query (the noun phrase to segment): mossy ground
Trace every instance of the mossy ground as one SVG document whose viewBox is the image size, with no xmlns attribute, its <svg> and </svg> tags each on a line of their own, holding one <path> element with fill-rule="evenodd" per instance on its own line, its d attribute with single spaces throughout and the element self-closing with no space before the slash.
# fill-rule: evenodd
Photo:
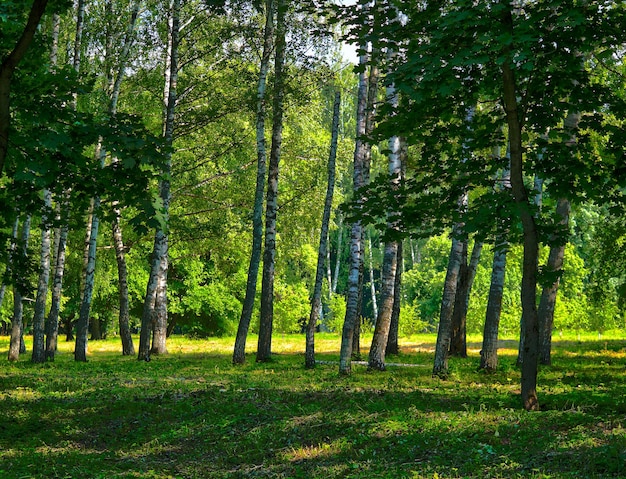
<svg viewBox="0 0 626 479">
<path fill-rule="evenodd" d="M 466 359 L 451 358 L 451 373 L 447 381 L 431 377 L 434 335 L 415 336 L 401 340 L 402 355 L 388 358 L 389 362 L 410 363 L 417 367 L 389 367 L 385 373 L 368 372 L 365 366 L 355 366 L 351 377 L 339 377 L 336 364 L 322 364 L 312 371 L 303 369 L 304 336 L 294 335 L 274 337 L 274 357 L 271 363 L 256 363 L 250 354 L 244 366 L 231 366 L 232 338 L 208 340 L 169 339 L 169 355 L 154 358 L 148 363 L 120 355 L 119 339 L 90 342 L 88 363 L 74 363 L 71 343 L 62 343 L 55 363 L 31 364 L 27 353 L 17 364 L 4 361 L 0 369 L 0 478 L 156 478 L 315 477 L 327 479 L 340 477 L 475 478 L 597 478 L 626 477 L 626 340 L 617 337 L 556 338 L 552 365 L 539 370 L 539 396 L 543 411 L 528 413 L 521 409 L 515 341 L 505 341 L 500 352 L 500 369 L 491 375 L 477 371 L 479 338 L 470 338 L 470 356 Z M 338 359 L 339 338 L 329 333 L 317 336 L 318 358 L 330 362 Z M 0 336 L 0 354 L 6 357 L 8 338 Z M 256 338 L 250 337 L 249 350 L 253 352 Z"/>
</svg>

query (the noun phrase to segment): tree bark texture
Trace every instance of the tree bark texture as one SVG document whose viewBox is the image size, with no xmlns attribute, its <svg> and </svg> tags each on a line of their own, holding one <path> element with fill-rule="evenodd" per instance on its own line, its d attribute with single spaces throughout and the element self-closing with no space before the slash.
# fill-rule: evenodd
<svg viewBox="0 0 626 479">
<path fill-rule="evenodd" d="M 265 191 L 266 159 L 265 121 L 266 117 L 266 92 L 267 78 L 272 50 L 274 25 L 274 0 L 266 0 L 266 20 L 264 32 L 264 41 L 257 88 L 256 135 L 257 163 L 257 173 L 253 215 L 252 246 L 246 286 L 246 291 L 236 337 L 233 354 L 233 364 L 243 364 L 245 360 L 245 347 L 255 301 L 259 268 L 261 259 L 263 236 L 263 199 Z"/>
<path fill-rule="evenodd" d="M 551 364 L 551 353 L 552 333 L 556 300 L 558 290 L 560 282 L 560 275 L 555 281 L 550 284 L 543 287 L 538 309 L 540 341 L 539 363 L 546 365 Z M 557 273 L 561 272 L 563 266 L 565 250 L 565 244 L 559 244 L 550 248 L 548 260 L 545 268 L 548 273 Z M 561 218 L 560 223 L 565 226 L 569 223 L 570 203 L 567 199 L 563 198 L 558 200 L 556 212 Z"/>
<path fill-rule="evenodd" d="M 502 65 L 503 99 L 509 134 L 511 161 L 511 187 L 515 203 L 517 204 L 523 230 L 523 258 L 521 298 L 524 322 L 525 337 L 523 349 L 523 360 L 521 380 L 521 394 L 523 406 L 526 410 L 539 410 L 539 404 L 537 394 L 537 377 L 539 334 L 536 301 L 537 268 L 538 248 L 539 242 L 536 224 L 524 182 L 522 126 L 521 119 L 523 113 L 519 111 L 517 86 L 511 59 L 507 59 Z M 508 31 L 513 32 L 512 12 L 508 10 L 503 19 L 504 28 Z"/>
<path fill-rule="evenodd" d="M 78 320 L 76 326 L 76 336 L 74 356 L 75 361 L 87 362 L 87 356 L 88 334 L 91 306 L 94 286 L 96 259 L 96 255 L 97 239 L 99 227 L 99 218 L 96 214 L 100 204 L 100 198 L 94 199 L 94 212 L 92 216 L 91 227 L 89 238 L 88 259 L 85 271 L 85 279 L 80 311 Z"/>
<path fill-rule="evenodd" d="M 451 322 L 456 294 L 456 288 L 462 260 L 463 245 L 463 241 L 453 237 L 445 281 L 440 313 L 440 317 L 435 352 L 433 371 L 433 376 L 446 377 L 448 370 L 448 359 L 450 347 L 451 333 Z"/>
<path fill-rule="evenodd" d="M 268 179 L 266 201 L 265 238 L 263 262 L 260 325 L 256 361 L 269 361 L 271 357 L 271 347 L 273 323 L 274 282 L 276 247 L 276 229 L 278 190 L 279 164 L 281 153 L 284 106 L 284 92 L 285 88 L 284 67 L 286 47 L 286 25 L 285 20 L 287 5 L 285 0 L 278 0 L 277 5 L 275 69 L 275 89 L 273 103 L 272 134 L 272 140 L 268 170 Z"/>
<path fill-rule="evenodd" d="M 114 246 L 118 271 L 118 288 L 119 310 L 118 320 L 120 336 L 122 344 L 122 353 L 124 356 L 136 354 L 131 334 L 129 323 L 129 304 L 128 281 L 127 265 L 125 259 L 125 250 L 120 223 L 120 213 L 117 208 L 115 211 L 116 215 L 112 227 Z"/>
<path fill-rule="evenodd" d="M 11 116 L 10 113 L 10 95 L 12 78 L 16 68 L 25 55 L 33 39 L 38 27 L 41 18 L 45 11 L 48 0 L 33 0 L 27 21 L 21 35 L 12 51 L 5 57 L 0 66 L 0 177 L 3 177 L 3 172 L 4 164 L 8 150 L 8 140 Z"/>
<path fill-rule="evenodd" d="M 167 291 L 168 249 L 169 208 L 171 200 L 170 177 L 172 165 L 172 157 L 171 152 L 174 136 L 174 125 L 177 96 L 178 62 L 178 50 L 180 27 L 180 0 L 171 0 L 169 7 L 168 26 L 168 45 L 165 62 L 163 130 L 163 137 L 168 148 L 165 158 L 159 192 L 162 203 L 162 222 L 166 227 L 156 229 L 149 280 L 147 287 L 141 324 L 139 353 L 138 360 L 150 360 L 150 354 L 166 354 L 167 322 Z M 150 345 L 150 338 L 152 334 L 152 345 Z"/>
<path fill-rule="evenodd" d="M 498 358 L 497 354 L 498 344 L 499 324 L 500 320 L 506 267 L 507 251 L 508 246 L 503 234 L 501 235 L 494 249 L 491 279 L 486 312 L 483 335 L 483 340 L 481 352 L 480 368 L 489 371 L 493 371 L 497 370 Z"/>
<path fill-rule="evenodd" d="M 33 346 L 31 360 L 35 363 L 42 363 L 46 361 L 45 346 L 45 322 L 46 304 L 49 282 L 51 259 L 50 261 L 51 249 L 51 229 L 49 216 L 52 211 L 52 196 L 50 190 L 45 189 L 43 194 L 45 211 L 42 215 L 41 224 L 41 248 L 39 278 L 36 298 L 34 307 L 33 326 Z"/>
<path fill-rule="evenodd" d="M 55 265 L 51 299 L 51 305 L 50 310 L 46 324 L 46 359 L 49 361 L 54 361 L 58 340 L 59 318 L 61 302 L 61 297 L 66 255 L 66 247 L 69 229 L 66 222 L 59 230 L 58 241 L 55 256 Z"/>
<path fill-rule="evenodd" d="M 18 361 L 20 353 L 24 352 L 25 348 L 22 348 L 23 338 L 23 306 L 22 289 L 19 284 L 14 284 L 13 292 L 14 300 L 14 308 L 11 329 L 11 333 L 8 356 L 8 361 Z M 24 260 L 28 253 L 28 244 L 30 236 L 31 217 L 27 216 L 23 224 L 20 239 L 20 248 L 15 250 L 15 255 L 19 254 Z"/>
<path fill-rule="evenodd" d="M 311 304 L 311 310 L 306 332 L 305 363 L 306 368 L 315 368 L 315 354 L 314 341 L 315 331 L 319 317 L 319 312 L 321 309 L 322 284 L 323 280 L 325 261 L 327 257 L 328 244 L 328 235 L 335 181 L 335 168 L 337 152 L 341 95 L 337 92 L 334 99 L 331 141 L 327 173 L 327 188 L 324 206 L 320 236 L 320 240 L 314 288 Z"/>
<path fill-rule="evenodd" d="M 341 262 L 342 245 L 343 227 L 343 216 L 340 211 L 338 214 L 338 220 L 337 243 L 337 251 L 335 260 L 335 264 L 331 290 L 332 294 L 335 294 L 337 290 L 338 278 L 339 278 Z"/>
<path fill-rule="evenodd" d="M 394 298 L 393 302 L 389 333 L 386 348 L 385 355 L 395 354 L 399 354 L 399 325 L 401 305 L 401 296 L 403 265 L 403 242 L 398 242 L 396 273 L 394 283 Z"/>
<path fill-rule="evenodd" d="M 466 334 L 466 317 L 467 311 L 465 307 L 467 297 L 469 293 L 469 276 L 468 253 L 468 242 L 466 238 L 462 243 L 461 259 L 457 283 L 453 310 L 451 320 L 451 332 L 449 356 L 467 357 Z"/>
<path fill-rule="evenodd" d="M 357 220 L 352 223 L 350 230 L 350 249 L 346 301 L 346 311 L 342 331 L 342 337 L 340 355 L 339 373 L 346 375 L 351 373 L 351 362 L 353 346 L 353 338 L 355 329 L 359 320 L 358 314 L 360 297 L 359 277 L 362 273 L 363 266 L 362 249 L 363 230 L 361 222 Z M 359 57 L 359 66 L 364 70 L 359 73 L 359 82 L 357 98 L 356 134 L 355 150 L 353 160 L 353 188 L 356 192 L 364 183 L 363 173 L 366 144 L 364 138 L 366 131 L 367 86 L 367 77 L 365 72 L 367 61 L 367 54 Z"/>
<path fill-rule="evenodd" d="M 396 276 L 398 269 L 398 258 L 399 242 L 395 240 L 386 240 L 384 248 L 382 271 L 381 298 L 380 309 L 377 316 L 369 357 L 368 368 L 378 370 L 385 370 L 385 356 L 391 325 L 395 299 Z M 400 137 L 394 136 L 389 139 L 388 171 L 390 186 L 394 191 L 399 187 L 402 177 L 402 149 Z M 387 100 L 394 109 L 398 107 L 398 95 L 394 85 L 387 86 Z M 387 227 L 391 230 L 397 229 L 397 220 L 398 212 L 390 211 L 387 215 Z"/>
</svg>

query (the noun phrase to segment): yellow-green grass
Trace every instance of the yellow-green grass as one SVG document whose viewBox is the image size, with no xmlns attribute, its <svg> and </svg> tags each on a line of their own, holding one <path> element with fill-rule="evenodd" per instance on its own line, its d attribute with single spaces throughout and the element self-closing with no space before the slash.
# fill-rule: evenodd
<svg viewBox="0 0 626 479">
<path fill-rule="evenodd" d="M 338 376 L 336 363 L 340 342 L 336 334 L 319 334 L 315 347 L 323 363 L 311 372 L 303 368 L 304 335 L 275 335 L 271 363 L 254 362 L 255 336 L 250 338 L 246 365 L 231 365 L 232 338 L 197 340 L 175 337 L 168 339 L 169 355 L 155 357 L 148 363 L 121 356 L 119 338 L 89 342 L 88 363 L 73 362 L 73 344 L 61 342 L 55 363 L 32 364 L 28 353 L 16 363 L 3 362 L 0 371 L 0 478 L 86 478 L 389 477 L 427 478 L 470 477 L 602 478 L 626 476 L 626 342 L 619 331 L 602 336 L 573 334 L 555 338 L 553 365 L 539 369 L 539 397 L 544 410 L 530 414 L 521 410 L 519 396 L 519 371 L 515 365 L 517 345 L 513 338 L 503 339 L 498 372 L 490 375 L 477 371 L 481 337 L 469 336 L 469 358 L 450 360 L 451 373 L 447 381 L 430 377 L 435 335 L 417 335 L 401 339 L 401 355 L 388 358 L 389 362 L 421 366 L 390 366 L 385 373 L 368 372 L 366 366 L 356 365 L 350 378 Z M 8 338 L 0 336 L 0 353 L 6 358 Z M 364 356 L 371 336 L 363 336 Z"/>
</svg>

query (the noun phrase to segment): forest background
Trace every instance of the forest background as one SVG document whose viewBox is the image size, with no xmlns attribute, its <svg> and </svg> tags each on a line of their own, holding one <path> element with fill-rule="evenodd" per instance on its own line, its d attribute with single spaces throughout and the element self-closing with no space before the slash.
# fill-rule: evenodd
<svg viewBox="0 0 626 479">
<path fill-rule="evenodd" d="M 448 51 L 438 74 L 420 74 L 433 96 L 420 101 L 421 89 L 407 93 L 406 73 L 389 52 L 402 51 L 405 66 L 421 68 L 418 47 L 406 38 L 420 30 L 417 8 L 403 2 L 359 3 L 333 13 L 317 5 L 282 3 L 285 45 L 284 65 L 267 66 L 267 101 L 259 101 L 260 70 L 268 53 L 264 41 L 272 3 L 236 1 L 80 1 L 75 6 L 63 0 L 50 2 L 30 49 L 12 78 L 12 123 L 1 185 L 4 283 L 0 319 L 7 334 L 21 301 L 26 332 L 38 326 L 37 305 L 54 303 L 54 269 L 41 287 L 43 262 L 56 265 L 63 228 L 67 230 L 66 265 L 57 309 L 65 335 L 74 336 L 86 304 L 91 340 L 118 333 L 120 314 L 120 252 L 125 260 L 129 330 L 139 332 L 145 311 L 159 232 L 167 236 L 167 331 L 200 337 L 236 334 L 246 291 L 257 175 L 259 104 L 268 119 L 283 112 L 273 296 L 273 332 L 303 333 L 309 317 L 316 273 L 336 91 L 341 93 L 337 146 L 337 175 L 323 285 L 321 329 L 342 332 L 350 270 L 350 222 L 358 221 L 352 174 L 358 116 L 359 82 L 353 66 L 341 58 L 340 23 L 347 40 L 361 46 L 361 74 L 380 68 L 381 80 L 375 103 L 380 107 L 379 129 L 371 135 L 371 177 L 382 212 L 373 207 L 362 237 L 364 273 L 360 317 L 362 328 L 373 329 L 378 313 L 384 261 L 385 223 L 391 207 L 382 184 L 387 181 L 390 127 L 409 139 L 404 166 L 407 178 L 420 190 L 405 190 L 404 204 L 415 206 L 425 183 L 439 173 L 443 179 L 432 186 L 441 201 L 436 210 L 430 197 L 419 208 L 402 212 L 402 283 L 399 329 L 401 335 L 438 330 L 452 241 L 450 230 L 461 222 L 456 211 L 459 181 L 440 169 L 451 158 L 462 158 L 471 147 L 473 161 L 450 165 L 480 165 L 462 175 L 486 175 L 469 194 L 470 213 L 464 220 L 468 246 L 485 241 L 468 302 L 467 332 L 483 332 L 491 281 L 497 218 L 484 205 L 498 197 L 489 196 L 502 162 L 487 172 L 481 159 L 505 158 L 508 139 L 488 73 L 488 62 L 474 51 L 472 63 Z M 598 331 L 626 328 L 625 234 L 623 204 L 624 149 L 618 138 L 623 129 L 624 72 L 623 45 L 619 42 L 624 6 L 616 2 L 573 2 L 569 12 L 558 2 L 534 2 L 513 12 L 524 21 L 552 11 L 547 31 L 561 30 L 550 54 L 577 57 L 585 78 L 560 78 L 562 83 L 591 85 L 594 90 L 570 91 L 553 79 L 564 73 L 551 64 L 518 55 L 513 64 L 526 74 L 530 131 L 525 133 L 533 166 L 557 143 L 563 143 L 565 114 L 576 104 L 593 112 L 577 132 L 581 146 L 573 161 L 549 161 L 534 174 L 546 183 L 545 191 L 537 188 L 531 171 L 525 178 L 529 193 L 542 194 L 538 216 L 545 219 L 539 265 L 547 264 L 551 243 L 567 243 L 554 316 L 555 331 Z M 523 248 L 519 222 L 511 211 L 503 213 L 511 229 L 502 298 L 500 333 L 511 334 L 520 331 Z M 425 30 L 433 55 L 454 24 L 481 31 L 489 2 L 474 11 L 461 1 L 440 10 L 437 35 Z M 14 0 L 1 5 L 2 57 L 7 59 L 23 28 L 31 3 Z M 566 241 L 554 231 L 555 207 L 565 191 L 573 197 Z M 536 105 L 543 102 L 544 112 L 557 117 L 552 126 L 538 126 Z M 400 87 L 400 107 L 385 108 L 393 81 Z M 548 87 L 533 98 L 534 74 Z M 452 64 L 451 82 L 433 87 Z M 413 109 L 427 101 L 433 108 L 420 116 Z M 544 38 L 525 38 L 520 43 L 548 43 Z M 259 316 L 253 313 L 251 331 L 259 330 Z M 470 128 L 465 123 L 472 108 L 476 119 Z M 392 123 L 404 107 L 403 125 Z M 268 101 L 283 91 L 283 104 Z M 505 51 L 510 41 L 494 35 Z M 91 231 L 91 250 L 86 246 L 85 231 Z M 396 7 L 416 25 L 398 18 Z M 551 105 L 560 94 L 562 105 Z M 570 35 L 570 45 L 558 43 Z M 262 130 L 269 137 L 269 120 Z M 103 220 L 94 229 L 93 217 Z"/>
</svg>

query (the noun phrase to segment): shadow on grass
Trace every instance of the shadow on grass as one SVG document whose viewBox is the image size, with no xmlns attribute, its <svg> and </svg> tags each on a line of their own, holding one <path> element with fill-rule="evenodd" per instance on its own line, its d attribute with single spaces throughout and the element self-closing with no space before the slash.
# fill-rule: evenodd
<svg viewBox="0 0 626 479">
<path fill-rule="evenodd" d="M 624 366 L 602 364 L 602 359 L 577 356 L 573 359 L 556 355 L 554 367 L 541 369 L 539 395 L 546 411 L 528 414 L 520 410 L 517 389 L 519 374 L 510 358 L 502 358 L 502 370 L 492 375 L 475 372 L 476 358 L 454 360 L 450 381 L 430 378 L 430 371 L 417 368 L 391 368 L 387 373 L 373 373 L 357 367 L 352 377 L 338 377 L 335 366 L 324 366 L 308 372 L 302 368 L 302 355 L 280 354 L 271 363 L 255 364 L 251 355 L 246 366 L 231 367 L 230 356 L 195 353 L 156 358 L 149 364 L 128 358 L 104 357 L 86 364 L 75 364 L 67 358 L 43 367 L 24 362 L 0 372 L 2 403 L 0 414 L 0 477 L 91 478 L 362 477 L 458 477 L 617 477 L 625 471 L 626 435 L 622 426 L 626 412 Z M 415 360 L 429 360 L 428 354 Z"/>
</svg>

